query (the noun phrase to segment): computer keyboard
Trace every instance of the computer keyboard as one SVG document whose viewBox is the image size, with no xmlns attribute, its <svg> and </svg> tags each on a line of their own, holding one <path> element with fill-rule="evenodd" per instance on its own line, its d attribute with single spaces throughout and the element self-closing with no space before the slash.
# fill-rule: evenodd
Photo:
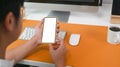
<svg viewBox="0 0 120 67">
<path fill-rule="evenodd" d="M 19 39 L 25 40 L 29 40 L 35 35 L 34 32 L 35 32 L 35 28 L 33 27 L 26 27 L 20 36 Z"/>
<path fill-rule="evenodd" d="M 19 39 L 24 40 L 30 40 L 35 34 L 35 28 L 33 27 L 26 27 L 20 36 Z M 58 33 L 58 36 L 62 38 L 62 39 L 66 39 L 65 38 L 67 32 L 63 30 L 59 30 L 61 31 Z"/>
</svg>

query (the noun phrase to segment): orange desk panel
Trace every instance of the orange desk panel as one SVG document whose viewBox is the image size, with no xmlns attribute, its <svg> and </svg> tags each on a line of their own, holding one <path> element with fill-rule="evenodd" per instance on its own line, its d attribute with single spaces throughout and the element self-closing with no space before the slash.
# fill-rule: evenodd
<svg viewBox="0 0 120 67">
<path fill-rule="evenodd" d="M 60 28 L 61 30 L 65 30 L 67 31 L 67 35 L 65 39 L 65 43 L 68 49 L 67 57 L 66 59 L 67 65 L 70 65 L 76 67 L 120 67 L 120 45 L 111 45 L 107 43 L 107 27 L 102 26 L 98 26 L 82 25 L 74 24 L 60 23 Z M 41 62 L 53 63 L 50 55 L 48 45 L 42 45 L 38 47 L 32 51 L 30 51 L 32 52 L 23 59 L 25 60 L 29 60 Z M 81 34 L 81 38 L 78 46 L 70 46 L 69 44 L 69 40 L 70 34 L 71 34 L 74 33 Z M 23 20 L 23 29 L 27 26 L 33 26 L 33 27 L 37 24 L 38 24 L 39 21 L 25 20 Z M 16 41 L 9 46 L 7 50 L 9 50 L 19 46 L 20 45 L 26 42 L 27 41 L 22 40 L 18 40 Z"/>
</svg>

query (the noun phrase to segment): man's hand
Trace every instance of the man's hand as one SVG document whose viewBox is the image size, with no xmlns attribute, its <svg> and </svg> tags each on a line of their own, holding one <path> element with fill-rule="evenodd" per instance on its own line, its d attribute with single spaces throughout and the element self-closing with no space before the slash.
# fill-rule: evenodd
<svg viewBox="0 0 120 67">
<path fill-rule="evenodd" d="M 54 48 L 52 44 L 49 44 L 49 49 L 53 60 L 56 66 L 57 67 L 65 67 L 65 60 L 67 51 L 67 47 L 66 49 L 64 42 L 61 38 L 57 38 L 56 40 L 57 42 Z"/>
<path fill-rule="evenodd" d="M 44 19 L 42 19 L 39 24 L 34 28 L 36 28 L 35 31 L 35 36 L 37 39 L 37 43 L 40 44 L 42 40 L 42 26 L 44 22 Z"/>
</svg>

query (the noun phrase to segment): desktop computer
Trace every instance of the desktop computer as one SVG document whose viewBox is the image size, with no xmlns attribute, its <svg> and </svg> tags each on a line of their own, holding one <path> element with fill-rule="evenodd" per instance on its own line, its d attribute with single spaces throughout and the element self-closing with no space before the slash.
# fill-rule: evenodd
<svg viewBox="0 0 120 67">
<path fill-rule="evenodd" d="M 120 17 L 120 0 L 113 0 L 112 8 L 112 12 L 110 13 L 112 13 L 111 18 L 111 23 L 116 24 L 120 24 L 120 19 L 119 21 Z"/>
<path fill-rule="evenodd" d="M 27 5 L 24 6 L 28 7 L 26 6 L 33 8 L 33 9 L 38 8 L 42 9 L 40 10 L 46 10 L 51 12 L 47 15 L 50 17 L 57 17 L 58 19 L 59 20 L 63 22 L 68 22 L 70 14 L 71 11 L 80 12 L 92 12 L 93 13 L 98 12 L 99 7 L 97 6 L 102 6 L 102 0 L 25 0 L 27 1 Z M 34 8 L 33 6 L 34 4 Z"/>
<path fill-rule="evenodd" d="M 119 3 L 120 5 L 120 0 L 113 0 L 112 13 L 112 15 L 116 15 L 120 16 L 120 7 Z"/>
</svg>

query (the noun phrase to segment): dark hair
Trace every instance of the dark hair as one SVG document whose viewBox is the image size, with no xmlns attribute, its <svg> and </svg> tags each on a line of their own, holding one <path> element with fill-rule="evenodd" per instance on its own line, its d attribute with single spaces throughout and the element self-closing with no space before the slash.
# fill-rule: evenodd
<svg viewBox="0 0 120 67">
<path fill-rule="evenodd" d="M 17 22 L 20 16 L 20 7 L 24 5 L 23 4 L 24 0 L 0 0 L 0 25 L 2 22 L 3 24 L 6 17 L 9 12 L 12 12 Z"/>
</svg>

